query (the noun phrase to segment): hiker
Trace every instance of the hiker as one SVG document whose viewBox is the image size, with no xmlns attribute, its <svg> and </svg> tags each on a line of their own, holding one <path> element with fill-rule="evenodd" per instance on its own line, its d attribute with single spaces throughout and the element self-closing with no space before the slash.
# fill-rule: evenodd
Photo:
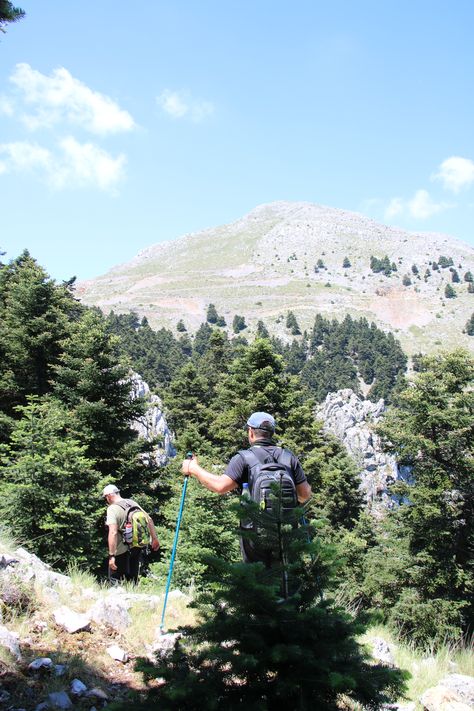
<svg viewBox="0 0 474 711">
<path fill-rule="evenodd" d="M 160 546 L 152 518 L 131 499 L 123 499 L 120 495 L 119 489 L 114 484 L 108 484 L 103 491 L 103 496 L 107 502 L 106 524 L 108 528 L 108 568 L 109 580 L 114 583 L 125 580 L 137 583 L 142 553 L 145 546 L 141 543 L 135 546 L 126 544 L 123 539 L 123 534 L 127 518 L 127 511 L 132 508 L 140 510 L 145 514 L 149 537 L 146 543 L 151 539 L 151 547 L 155 552 Z"/>
<path fill-rule="evenodd" d="M 309 500 L 312 492 L 298 458 L 288 450 L 283 450 L 275 444 L 273 440 L 276 424 L 272 415 L 264 412 L 254 412 L 247 421 L 249 448 L 246 452 L 252 452 L 257 459 L 265 458 L 271 461 L 276 461 L 283 456 L 288 463 L 294 481 L 298 503 L 302 504 Z M 196 457 L 184 460 L 182 466 L 182 471 L 185 475 L 189 474 L 195 478 L 204 486 L 210 490 L 219 494 L 224 494 L 237 488 L 241 488 L 244 483 L 249 481 L 249 472 L 250 468 L 244 453 L 238 452 L 230 461 L 222 475 L 212 474 L 200 466 Z M 250 559 L 245 545 L 240 545 L 244 561 L 248 562 Z"/>
</svg>

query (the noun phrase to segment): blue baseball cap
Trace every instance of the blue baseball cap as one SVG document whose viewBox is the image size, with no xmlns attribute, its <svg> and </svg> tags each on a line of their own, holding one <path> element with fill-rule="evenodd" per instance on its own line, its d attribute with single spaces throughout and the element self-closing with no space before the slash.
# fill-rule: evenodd
<svg viewBox="0 0 474 711">
<path fill-rule="evenodd" d="M 276 429 L 276 424 L 275 420 L 272 415 L 264 412 L 254 412 L 249 418 L 246 425 L 252 428 L 257 429 L 267 430 L 272 432 Z"/>
</svg>

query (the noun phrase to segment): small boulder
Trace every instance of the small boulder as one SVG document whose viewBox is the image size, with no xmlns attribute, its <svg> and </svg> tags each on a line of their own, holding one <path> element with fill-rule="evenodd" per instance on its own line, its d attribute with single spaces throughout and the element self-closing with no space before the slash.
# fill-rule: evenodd
<svg viewBox="0 0 474 711">
<path fill-rule="evenodd" d="M 21 659 L 21 654 L 19 644 L 19 638 L 17 634 L 10 631 L 5 626 L 0 624 L 0 646 L 6 648 L 19 662 Z"/>
<path fill-rule="evenodd" d="M 98 624 L 104 624 L 119 632 L 123 631 L 130 625 L 131 621 L 127 609 L 127 602 L 115 596 L 116 597 L 102 599 L 98 600 L 90 610 L 90 616 L 92 620 Z"/>
<path fill-rule="evenodd" d="M 68 695 L 64 690 L 59 692 L 51 692 L 48 696 L 48 704 L 51 708 L 56 709 L 69 709 L 73 707 L 71 700 Z"/>
<path fill-rule="evenodd" d="M 73 633 L 88 629 L 90 624 L 90 619 L 88 615 L 78 613 L 65 606 L 63 606 L 54 610 L 53 614 L 56 624 L 64 629 L 69 633 Z"/>
<path fill-rule="evenodd" d="M 95 687 L 86 692 L 86 697 L 90 698 L 94 698 L 98 699 L 102 701 L 108 701 L 109 698 L 106 692 L 101 689 L 97 687 Z"/>
<path fill-rule="evenodd" d="M 117 645 L 112 645 L 106 649 L 107 652 L 111 658 L 117 661 L 124 663 L 128 661 L 128 654 Z"/>
<path fill-rule="evenodd" d="M 460 674 L 452 674 L 441 680 L 440 684 L 449 689 L 456 692 L 464 702 L 474 708 L 474 677 Z"/>
<path fill-rule="evenodd" d="M 371 639 L 372 647 L 372 655 L 374 659 L 385 664 L 389 666 L 394 666 L 395 663 L 394 658 L 389 645 L 385 640 L 379 637 L 375 637 Z"/>
<path fill-rule="evenodd" d="M 33 661 L 28 665 L 28 669 L 31 671 L 46 670 L 51 671 L 53 664 L 51 658 L 45 657 L 41 657 L 43 658 L 38 658 Z"/>
<path fill-rule="evenodd" d="M 427 690 L 426 690 L 420 699 L 420 704 L 425 711 L 472 711 L 472 706 L 464 703 L 459 694 L 440 684 Z"/>
<path fill-rule="evenodd" d="M 72 695 L 78 697 L 83 695 L 87 690 L 87 688 L 85 684 L 80 680 L 76 678 L 71 681 L 70 689 Z"/>
</svg>

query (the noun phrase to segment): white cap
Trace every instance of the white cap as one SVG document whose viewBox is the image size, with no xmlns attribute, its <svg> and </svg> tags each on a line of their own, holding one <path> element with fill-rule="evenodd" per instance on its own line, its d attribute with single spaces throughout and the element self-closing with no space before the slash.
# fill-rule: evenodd
<svg viewBox="0 0 474 711">
<path fill-rule="evenodd" d="M 119 489 L 113 484 L 109 484 L 103 489 L 102 496 L 104 497 L 110 494 L 117 494 L 119 493 Z"/>
</svg>

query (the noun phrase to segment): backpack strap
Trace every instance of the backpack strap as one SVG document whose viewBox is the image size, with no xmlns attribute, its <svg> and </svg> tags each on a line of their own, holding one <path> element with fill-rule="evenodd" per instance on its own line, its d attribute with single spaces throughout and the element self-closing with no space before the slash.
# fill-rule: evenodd
<svg viewBox="0 0 474 711">
<path fill-rule="evenodd" d="M 292 464 L 292 454 L 289 450 L 279 447 L 279 453 L 275 452 L 275 458 L 277 462 L 282 464 L 290 470 L 293 475 Z"/>
</svg>

